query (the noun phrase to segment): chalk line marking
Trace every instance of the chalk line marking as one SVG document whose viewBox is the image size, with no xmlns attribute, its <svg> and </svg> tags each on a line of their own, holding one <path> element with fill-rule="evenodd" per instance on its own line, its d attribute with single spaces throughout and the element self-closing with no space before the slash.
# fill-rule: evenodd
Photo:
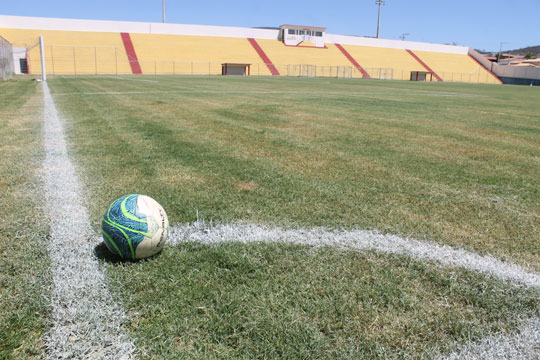
<svg viewBox="0 0 540 360">
<path fill-rule="evenodd" d="M 105 277 L 94 254 L 94 247 L 102 241 L 91 229 L 88 213 L 83 203 L 75 168 L 69 159 L 63 127 L 46 82 L 42 82 L 44 102 L 44 138 L 46 155 L 44 163 L 44 179 L 46 206 L 50 220 L 50 236 L 48 247 L 51 260 L 53 287 L 51 303 L 52 309 L 52 328 L 45 337 L 47 356 L 51 359 L 73 358 L 78 359 L 130 359 L 135 357 L 135 346 L 127 337 L 122 329 L 125 318 L 123 310 L 116 304 L 108 290 Z"/>
<path fill-rule="evenodd" d="M 179 94 L 183 93 L 198 94 L 244 94 L 248 95 L 255 94 L 267 94 L 271 95 L 275 94 L 280 95 L 293 95 L 300 94 L 304 96 L 324 95 L 335 96 L 335 95 L 352 97 L 359 96 L 387 96 L 391 97 L 396 96 L 401 96 L 404 94 L 394 94 L 382 92 L 358 91 L 352 92 L 330 91 L 311 91 L 307 92 L 303 91 L 288 91 L 240 90 L 233 90 L 229 91 L 223 90 L 209 90 L 187 89 L 185 90 L 167 90 L 145 91 L 106 91 L 84 92 L 60 93 L 53 94 L 56 96 L 67 96 L 82 95 L 86 96 L 95 95 L 130 95 L 135 94 L 139 95 L 152 94 Z M 437 93 L 425 93 L 424 96 L 439 97 L 459 97 L 461 98 L 482 97 L 481 95 L 461 94 Z M 417 96 L 414 94 L 406 94 L 404 95 Z"/>
<path fill-rule="evenodd" d="M 184 242 L 197 242 L 209 245 L 234 242 L 245 243 L 261 242 L 272 243 L 287 243 L 318 247 L 331 246 L 346 250 L 374 250 L 379 252 L 409 256 L 416 259 L 434 261 L 445 266 L 462 268 L 474 271 L 522 286 L 540 289 L 540 275 L 528 271 L 515 264 L 507 263 L 490 256 L 479 255 L 465 250 L 404 238 L 398 236 L 381 234 L 375 231 L 358 230 L 336 231 L 322 228 L 298 229 L 286 229 L 250 224 L 217 224 L 213 226 L 203 222 L 197 222 L 192 224 L 177 225 L 172 227 L 169 235 L 170 243 L 177 244 Z M 519 321 L 522 325 L 515 331 L 509 334 L 493 334 L 476 343 L 457 345 L 457 351 L 451 354 L 437 357 L 441 359 L 453 360 L 462 359 L 537 359 L 540 352 L 540 317 Z"/>
<path fill-rule="evenodd" d="M 536 360 L 540 359 L 540 318 L 534 318 L 521 321 L 522 325 L 514 332 L 510 334 L 497 334 L 484 338 L 480 342 L 462 345 L 458 345 L 458 351 L 443 358 L 449 360 L 498 359 L 517 360 Z"/>
<path fill-rule="evenodd" d="M 132 81 L 149 82 L 157 83 L 160 82 L 156 80 L 142 79 L 134 78 L 130 78 L 118 77 L 108 76 L 107 79 L 112 79 L 119 80 Z"/>
<path fill-rule="evenodd" d="M 340 231 L 321 228 L 307 228 L 287 229 L 251 224 L 217 224 L 212 226 L 204 222 L 198 222 L 191 224 L 178 225 L 171 227 L 169 238 L 170 243 L 175 244 L 182 242 L 192 241 L 207 244 L 215 244 L 231 242 L 249 243 L 260 242 L 288 243 L 319 247 L 324 246 L 333 246 L 341 249 L 360 250 L 374 250 L 378 252 L 405 255 L 417 259 L 435 261 L 445 266 L 462 268 L 478 272 L 523 286 L 533 287 L 540 289 L 540 275 L 526 271 L 518 265 L 501 261 L 491 256 L 480 255 L 461 249 L 456 249 L 449 246 L 429 243 L 412 239 L 407 239 L 394 235 L 384 235 L 375 231 L 359 230 Z"/>
</svg>

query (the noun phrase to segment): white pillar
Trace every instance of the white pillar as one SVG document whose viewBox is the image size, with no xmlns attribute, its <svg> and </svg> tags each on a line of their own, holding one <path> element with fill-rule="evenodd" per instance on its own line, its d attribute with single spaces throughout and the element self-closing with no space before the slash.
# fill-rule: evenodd
<svg viewBox="0 0 540 360">
<path fill-rule="evenodd" d="M 41 63 L 42 77 L 42 81 L 46 81 L 46 75 L 45 58 L 44 45 L 43 36 L 41 36 L 39 37 L 40 49 Z"/>
</svg>

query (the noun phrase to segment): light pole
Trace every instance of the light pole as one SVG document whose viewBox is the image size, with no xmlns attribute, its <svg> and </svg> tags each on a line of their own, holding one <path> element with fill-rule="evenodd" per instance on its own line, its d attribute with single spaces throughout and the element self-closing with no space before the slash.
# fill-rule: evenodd
<svg viewBox="0 0 540 360">
<path fill-rule="evenodd" d="M 380 28 L 380 23 L 381 5 L 385 5 L 385 1 L 383 0 L 377 0 L 376 3 L 378 6 L 378 13 L 377 30 L 377 36 L 375 37 L 379 38 Z"/>
<path fill-rule="evenodd" d="M 411 35 L 408 33 L 403 33 L 399 38 L 403 41 L 405 40 L 406 36 Z"/>
<path fill-rule="evenodd" d="M 162 0 L 162 20 L 164 24 L 165 22 L 165 0 Z"/>
<path fill-rule="evenodd" d="M 509 44 L 506 42 L 500 42 L 500 48 L 497 59 L 497 63 L 501 62 L 500 61 L 501 54 L 502 52 L 502 48 L 503 44 Z"/>
</svg>

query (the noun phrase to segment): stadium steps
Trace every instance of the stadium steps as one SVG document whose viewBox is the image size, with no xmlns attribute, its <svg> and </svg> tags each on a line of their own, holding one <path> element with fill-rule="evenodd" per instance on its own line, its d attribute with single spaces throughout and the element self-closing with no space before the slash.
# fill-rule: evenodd
<svg viewBox="0 0 540 360">
<path fill-rule="evenodd" d="M 415 51 L 416 54 L 445 81 L 454 82 L 481 83 L 500 84 L 500 80 L 490 74 L 488 70 L 469 56 L 468 54 L 453 54 L 424 51 Z"/>
<path fill-rule="evenodd" d="M 121 36 L 125 49 L 131 68 L 133 74 L 142 74 L 141 68 L 132 42 L 129 33 L 121 33 Z"/>
<path fill-rule="evenodd" d="M 343 55 L 334 44 L 327 43 L 326 48 L 294 46 L 285 46 L 280 40 L 258 39 L 257 42 L 267 55 L 272 59 L 273 63 L 281 75 L 294 76 L 320 76 L 337 77 L 336 71 L 338 67 L 348 67 L 353 69 L 352 77 L 360 78 L 364 76 L 356 69 L 351 64 Z M 307 73 L 302 70 L 308 68 Z"/>
<path fill-rule="evenodd" d="M 339 44 L 336 43 L 335 45 L 342 53 L 353 65 L 357 70 L 361 72 L 364 78 L 371 78 L 371 77 L 365 70 L 354 58 L 344 47 Z"/>
<path fill-rule="evenodd" d="M 273 76 L 279 76 L 280 74 L 276 67 L 275 66 L 271 61 L 264 51 L 254 38 L 248 38 L 249 43 L 250 43 L 260 57 L 264 63 L 266 65 Z"/>
<path fill-rule="evenodd" d="M 483 65 L 476 59 L 473 56 L 469 54 L 468 56 L 475 62 L 480 66 L 484 68 L 498 83 L 503 84 L 503 81 L 495 74 L 489 69 L 488 69 Z"/>
<path fill-rule="evenodd" d="M 423 67 L 402 49 L 397 49 L 377 47 L 353 45 L 344 45 L 340 45 L 359 63 L 362 65 L 371 78 L 382 78 L 400 80 L 410 80 L 411 71 L 423 71 Z M 383 76 L 385 72 L 391 73 Z"/>
<path fill-rule="evenodd" d="M 444 80 L 429 66 L 418 56 L 411 50 L 407 49 L 406 52 L 410 54 L 411 56 L 429 72 L 433 74 L 433 75 L 437 80 L 437 81 L 441 82 Z"/>
<path fill-rule="evenodd" d="M 161 34 L 144 34 L 130 33 L 131 37 L 143 74 L 180 74 L 221 75 L 222 69 L 222 63 L 251 63 L 251 75 L 272 75 L 267 67 L 261 63 L 261 59 L 244 37 L 242 38 Z"/>
</svg>

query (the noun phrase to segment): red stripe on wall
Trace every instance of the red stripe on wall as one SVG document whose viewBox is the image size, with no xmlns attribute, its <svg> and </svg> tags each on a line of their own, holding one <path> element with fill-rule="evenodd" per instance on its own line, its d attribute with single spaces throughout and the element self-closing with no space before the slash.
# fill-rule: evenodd
<svg viewBox="0 0 540 360">
<path fill-rule="evenodd" d="M 477 63 L 496 79 L 501 84 L 503 84 L 503 81 L 489 69 L 488 69 L 481 63 L 471 55 L 469 54 L 467 55 Z"/>
<path fill-rule="evenodd" d="M 407 49 L 405 50 L 418 62 L 428 71 L 432 73 L 433 75 L 437 80 L 437 81 L 441 82 L 443 81 L 441 77 L 436 73 L 423 61 L 412 51 Z"/>
<path fill-rule="evenodd" d="M 281 75 L 280 74 L 276 67 L 273 64 L 264 51 L 256 41 L 254 38 L 248 38 L 248 40 L 265 64 L 272 75 L 277 76 Z"/>
<path fill-rule="evenodd" d="M 129 33 L 121 33 L 122 40 L 124 45 L 125 49 L 131 68 L 133 74 L 142 74 L 142 71 L 131 39 Z"/>
<path fill-rule="evenodd" d="M 352 56 L 343 46 L 337 43 L 335 45 L 343 54 L 355 67 L 357 70 L 361 72 L 364 78 L 370 78 L 370 75 L 363 68 Z"/>
</svg>

